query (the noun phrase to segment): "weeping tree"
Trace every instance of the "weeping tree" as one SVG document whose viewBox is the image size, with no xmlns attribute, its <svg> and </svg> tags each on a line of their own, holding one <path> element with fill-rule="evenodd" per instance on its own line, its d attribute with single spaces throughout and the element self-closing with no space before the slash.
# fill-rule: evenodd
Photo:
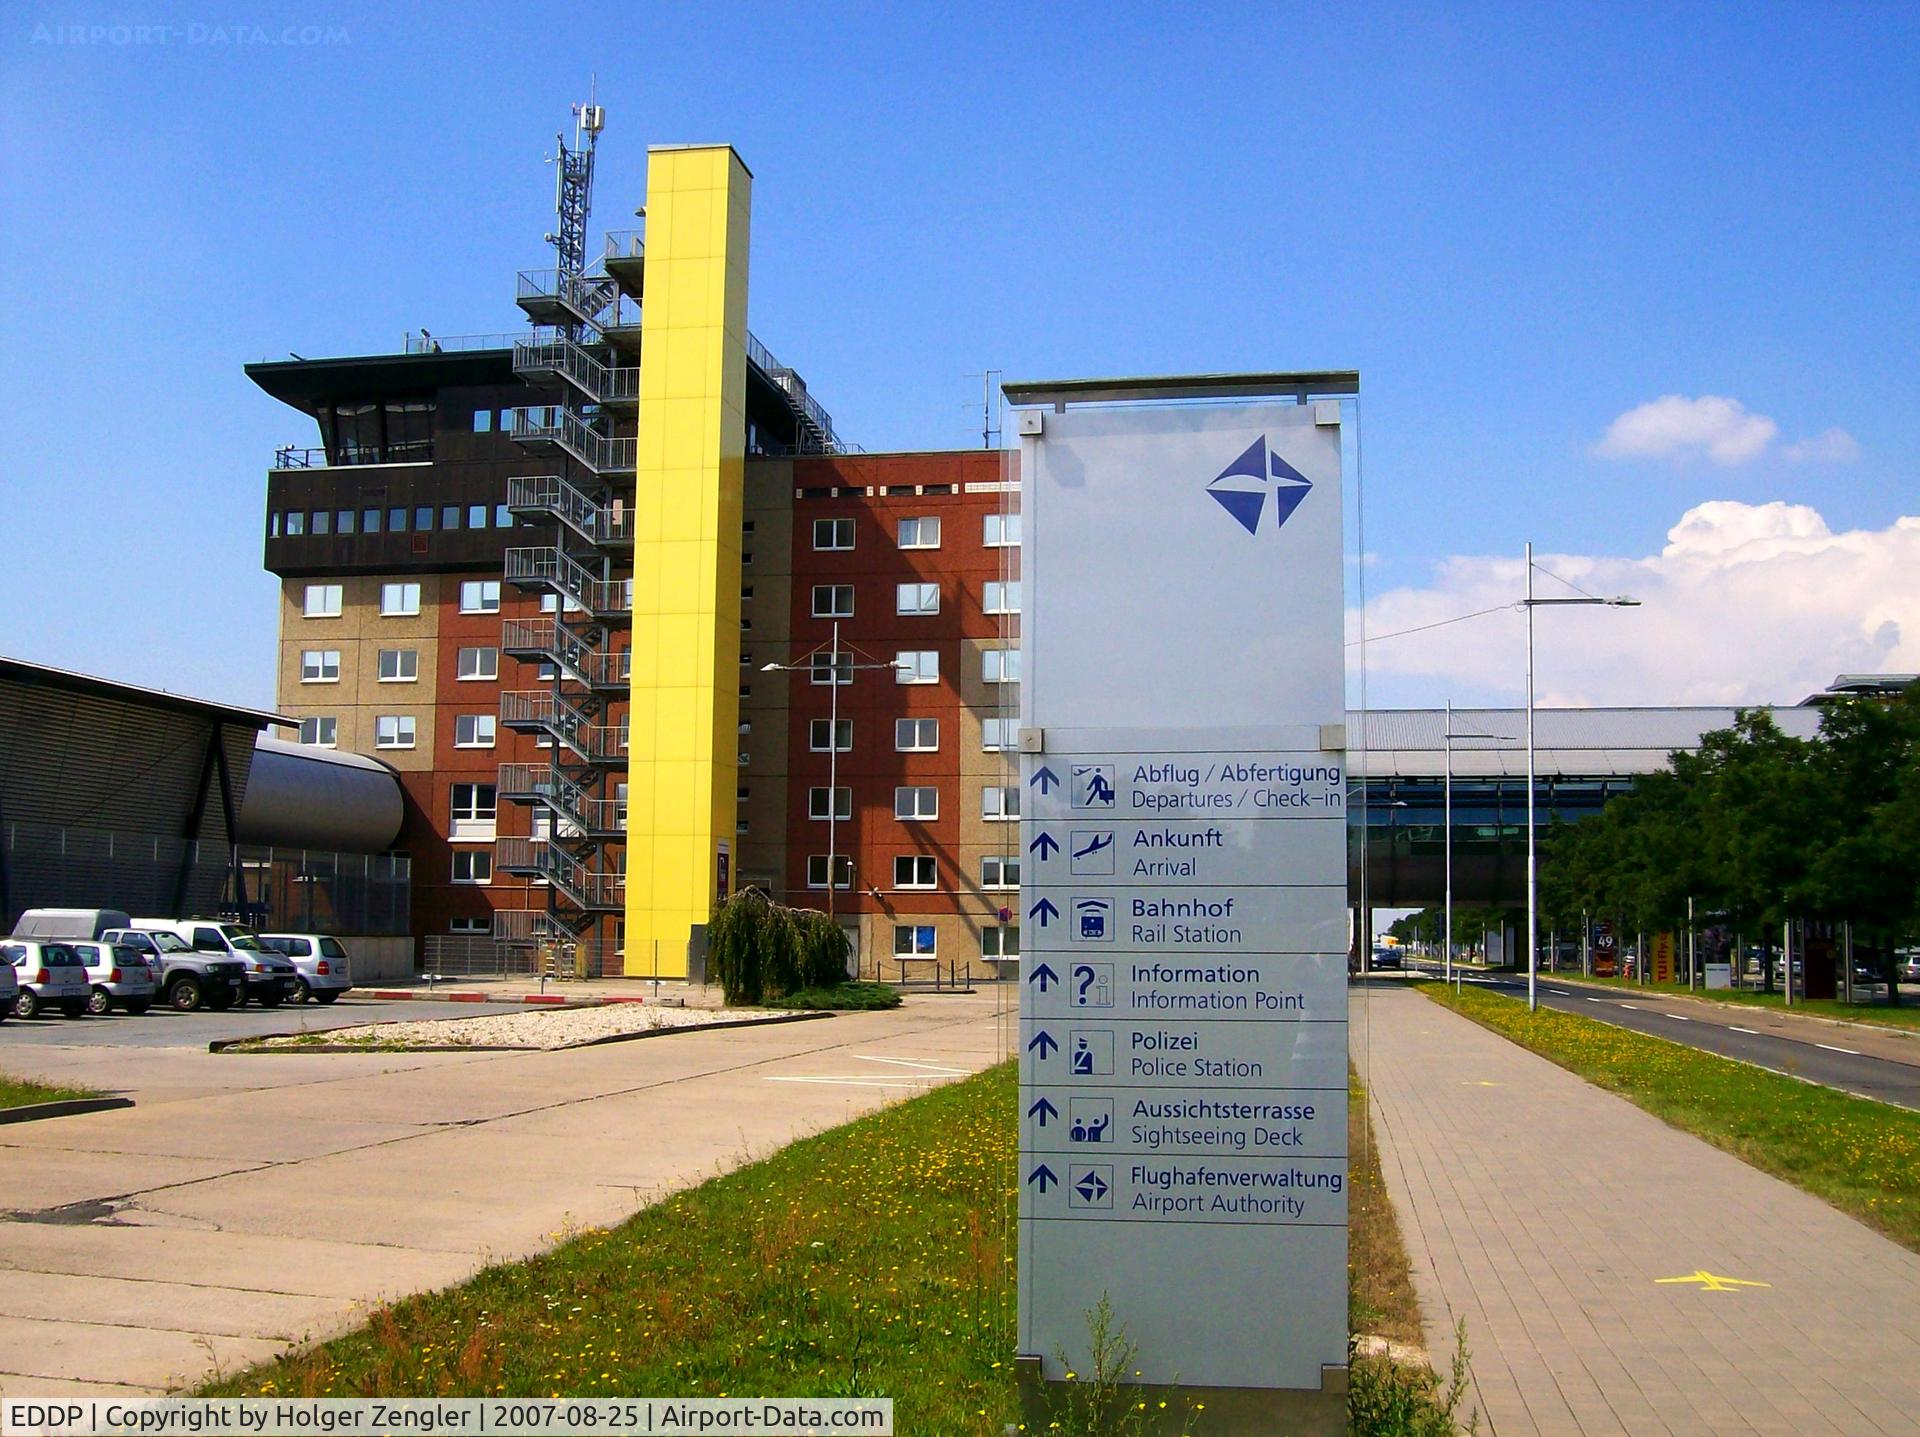
<svg viewBox="0 0 1920 1437">
<path fill-rule="evenodd" d="M 714 909 L 707 931 L 709 971 L 720 981 L 727 1003 L 752 1005 L 805 990 L 831 987 L 846 980 L 850 946 L 844 930 L 827 915 L 816 910 L 798 909 L 775 903 L 760 889 L 744 888 Z"/>
</svg>

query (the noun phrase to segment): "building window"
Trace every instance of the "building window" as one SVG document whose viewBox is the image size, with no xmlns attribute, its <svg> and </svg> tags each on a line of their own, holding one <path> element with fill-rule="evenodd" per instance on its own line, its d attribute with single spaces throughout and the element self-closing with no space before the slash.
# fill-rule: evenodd
<svg viewBox="0 0 1920 1437">
<path fill-rule="evenodd" d="M 1016 614 L 1020 612 L 1020 587 L 1018 582 L 1008 581 L 991 581 L 984 585 L 983 612 L 990 615 Z"/>
<path fill-rule="evenodd" d="M 1020 681 L 1020 651 L 1016 649 L 987 649 L 982 652 L 983 681 L 990 684 L 1007 683 L 1016 683 Z"/>
<path fill-rule="evenodd" d="M 457 505 L 446 505 L 441 507 L 440 516 L 440 528 L 444 531 L 456 531 L 460 529 L 461 508 Z"/>
<path fill-rule="evenodd" d="M 499 503 L 494 506 L 494 521 L 495 527 L 504 528 L 510 528 L 514 526 L 515 521 L 511 510 L 507 504 Z"/>
<path fill-rule="evenodd" d="M 982 791 L 982 818 L 987 821 L 1012 821 L 1019 820 L 1021 791 L 1018 786 L 987 786 Z"/>
<path fill-rule="evenodd" d="M 1005 718 L 983 719 L 982 728 L 983 750 L 990 751 L 1012 750 L 1017 746 L 1018 720 Z"/>
<path fill-rule="evenodd" d="M 937 870 L 935 858 L 931 855 L 897 855 L 894 859 L 894 887 L 900 889 L 931 889 L 937 885 Z"/>
<path fill-rule="evenodd" d="M 304 536 L 306 515 L 303 511 L 288 511 L 285 516 L 285 525 L 284 532 L 286 537 L 297 537 Z"/>
<path fill-rule="evenodd" d="M 937 751 L 939 744 L 939 722 L 937 718 L 896 719 L 896 752 L 926 752 Z"/>
<path fill-rule="evenodd" d="M 807 887 L 815 889 L 827 888 L 828 855 L 810 855 L 807 860 Z M 853 865 L 849 855 L 833 855 L 834 878 L 833 887 L 837 889 L 849 889 L 852 884 Z"/>
<path fill-rule="evenodd" d="M 340 672 L 340 650 L 304 650 L 302 656 L 302 683 L 330 683 L 338 681 Z"/>
<path fill-rule="evenodd" d="M 336 533 L 343 536 L 354 534 L 356 529 L 355 520 L 355 512 L 351 510 L 341 510 L 336 513 L 336 521 L 335 525 Z"/>
<path fill-rule="evenodd" d="M 897 613 L 901 615 L 926 615 L 937 614 L 940 609 L 940 585 L 933 583 L 902 583 L 897 586 Z"/>
<path fill-rule="evenodd" d="M 842 618 L 851 617 L 854 611 L 854 588 L 850 585 L 815 585 L 811 590 L 812 615 L 817 618 Z"/>
<path fill-rule="evenodd" d="M 494 613 L 500 610 L 501 583 L 497 580 L 465 581 L 461 583 L 460 613 Z"/>
<path fill-rule="evenodd" d="M 332 748 L 337 744 L 337 719 L 332 716 L 311 716 L 301 720 L 299 730 L 299 742 L 304 745 Z"/>
<path fill-rule="evenodd" d="M 838 751 L 847 753 L 852 747 L 852 720 L 844 719 L 833 721 L 826 719 L 812 719 L 809 725 L 809 742 L 811 751 L 818 752 Z"/>
<path fill-rule="evenodd" d="M 897 656 L 895 670 L 897 682 L 903 684 L 933 684 L 939 682 L 938 652 L 933 650 L 901 651 Z"/>
<path fill-rule="evenodd" d="M 852 683 L 854 670 L 854 655 L 849 651 L 843 651 L 836 655 L 828 653 L 816 653 L 811 656 L 810 663 L 811 682 L 818 686 L 847 685 Z"/>
<path fill-rule="evenodd" d="M 457 655 L 457 676 L 459 681 L 490 681 L 498 679 L 499 650 L 492 647 L 461 647 Z"/>
<path fill-rule="evenodd" d="M 813 548 L 817 551 L 851 550 L 854 546 L 855 523 L 852 518 L 831 518 L 813 520 Z"/>
<path fill-rule="evenodd" d="M 387 529 L 393 533 L 405 533 L 408 527 L 408 510 L 404 507 L 394 507 L 387 510 Z"/>
<path fill-rule="evenodd" d="M 1021 866 L 1018 856 L 990 855 L 982 858 L 981 867 L 981 887 L 992 889 L 1015 889 L 1019 887 Z"/>
<path fill-rule="evenodd" d="M 383 513 L 379 508 L 370 508 L 362 511 L 360 518 L 361 532 L 365 534 L 378 534 L 381 530 Z"/>
<path fill-rule="evenodd" d="M 940 520 L 937 516 L 901 519 L 898 526 L 898 547 L 902 549 L 935 549 L 940 547 Z"/>
<path fill-rule="evenodd" d="M 895 958 L 934 957 L 937 953 L 937 931 L 934 925 L 895 925 L 893 951 Z"/>
<path fill-rule="evenodd" d="M 492 868 L 492 854 L 485 850 L 455 850 L 452 854 L 452 882 L 459 884 L 490 884 Z"/>
<path fill-rule="evenodd" d="M 481 530 L 488 527 L 489 517 L 489 506 L 485 504 L 470 504 L 467 508 L 467 527 L 472 530 Z"/>
<path fill-rule="evenodd" d="M 1019 944 L 1020 930 L 1018 926 L 994 927 L 982 928 L 980 935 L 981 958 L 989 960 L 1011 960 L 1019 958 Z"/>
<path fill-rule="evenodd" d="M 413 749 L 416 743 L 416 718 L 409 715 L 380 715 L 375 718 L 375 749 Z"/>
<path fill-rule="evenodd" d="M 833 799 L 831 817 L 837 821 L 850 821 L 852 814 L 851 787 L 841 786 L 831 789 Z M 809 792 L 809 818 L 815 820 L 825 820 L 829 818 L 829 789 L 825 787 L 810 787 Z"/>
<path fill-rule="evenodd" d="M 270 511 L 269 518 L 268 538 L 278 539 L 281 534 L 281 513 L 277 511 Z"/>
<path fill-rule="evenodd" d="M 449 933 L 471 936 L 491 935 L 491 920 L 487 917 L 457 917 L 449 920 Z"/>
<path fill-rule="evenodd" d="M 451 785 L 449 839 L 455 841 L 489 841 L 494 838 L 497 816 L 497 789 L 494 784 L 456 783 Z"/>
<path fill-rule="evenodd" d="M 414 649 L 381 649 L 378 653 L 378 676 L 380 683 L 415 682 L 418 676 L 418 651 Z"/>
<path fill-rule="evenodd" d="M 343 586 L 339 584 L 309 584 L 305 586 L 303 609 L 305 618 L 325 618 L 338 617 L 342 614 Z"/>
<path fill-rule="evenodd" d="M 1019 546 L 1021 534 L 1020 515 L 1016 513 L 990 513 L 984 516 L 983 527 L 983 545 L 990 548 Z"/>
<path fill-rule="evenodd" d="M 938 788 L 931 786 L 902 786 L 894 789 L 894 810 L 895 818 L 902 821 L 924 821 L 936 819 L 938 815 Z"/>
<path fill-rule="evenodd" d="M 430 531 L 433 527 L 433 508 L 429 506 L 419 506 L 414 509 L 413 520 L 413 527 L 416 532 L 424 533 Z"/>
<path fill-rule="evenodd" d="M 462 714 L 455 717 L 455 748 L 493 748 L 496 742 L 496 716 L 491 714 Z"/>
<path fill-rule="evenodd" d="M 492 409 L 481 409 L 473 411 L 472 433 L 487 433 L 492 431 L 494 415 Z"/>
<path fill-rule="evenodd" d="M 420 614 L 421 585 L 416 582 L 384 583 L 381 588 L 380 613 L 384 616 L 410 616 Z"/>
<path fill-rule="evenodd" d="M 312 535 L 317 536 L 327 536 L 331 531 L 331 511 L 319 510 L 312 513 Z"/>
</svg>

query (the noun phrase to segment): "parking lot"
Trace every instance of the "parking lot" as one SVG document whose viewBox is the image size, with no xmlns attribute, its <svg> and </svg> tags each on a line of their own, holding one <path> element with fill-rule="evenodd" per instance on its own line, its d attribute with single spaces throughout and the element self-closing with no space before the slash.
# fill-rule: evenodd
<svg viewBox="0 0 1920 1437">
<path fill-rule="evenodd" d="M 467 1017 L 525 1010 L 520 1003 L 451 1003 L 443 1001 L 386 1001 L 349 994 L 329 1007 L 311 1003 L 266 1009 L 251 1005 L 222 1012 L 201 1011 L 185 1015 L 160 1006 L 139 1017 L 120 1013 L 69 1019 L 54 1011 L 28 1022 L 12 1017 L 0 1024 L 0 1067 L 5 1067 L 5 1055 L 24 1046 L 126 1048 L 204 1047 L 215 1040 L 304 1031 L 318 1031 L 379 1021 Z"/>
</svg>

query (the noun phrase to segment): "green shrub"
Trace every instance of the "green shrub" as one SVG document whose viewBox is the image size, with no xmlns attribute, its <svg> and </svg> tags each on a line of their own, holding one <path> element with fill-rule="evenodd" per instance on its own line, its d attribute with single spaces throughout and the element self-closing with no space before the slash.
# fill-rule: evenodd
<svg viewBox="0 0 1920 1437">
<path fill-rule="evenodd" d="M 886 983 L 845 981 L 831 986 L 811 987 L 781 997 L 768 999 L 767 1006 L 780 1009 L 849 1011 L 889 1009 L 899 1007 L 902 1000 L 898 990 Z"/>
<path fill-rule="evenodd" d="M 842 928 L 824 913 L 777 905 L 761 890 L 748 888 L 732 896 L 714 910 L 707 931 L 709 973 L 721 984 L 728 1004 L 756 1005 L 810 989 L 830 988 L 845 982 L 849 942 Z"/>
</svg>

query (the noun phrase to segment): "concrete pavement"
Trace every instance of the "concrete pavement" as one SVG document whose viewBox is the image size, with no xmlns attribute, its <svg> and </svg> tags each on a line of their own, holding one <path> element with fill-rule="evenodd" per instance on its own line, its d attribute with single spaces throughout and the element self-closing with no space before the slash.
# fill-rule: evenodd
<svg viewBox="0 0 1920 1437">
<path fill-rule="evenodd" d="M 110 1052 L 43 1045 L 6 1050 L 6 1067 L 22 1076 L 90 1082 L 135 1096 L 136 1108 L 0 1129 L 0 1393 L 162 1390 L 187 1385 L 352 1325 L 371 1304 L 461 1280 L 488 1262 L 540 1252 L 574 1228 L 614 1224 L 664 1195 L 912 1093 L 980 1070 L 1012 1050 L 1011 991 L 972 994 L 912 997 L 894 1012 L 841 1015 L 825 1021 L 674 1035 L 644 1042 L 544 1053 L 226 1056 L 177 1048 Z"/>
<path fill-rule="evenodd" d="M 1355 993 L 1352 1052 L 1369 1084 L 1383 1168 L 1407 1240 L 1432 1352 L 1444 1370 L 1456 1318 L 1465 1317 L 1483 1429 L 1501 1437 L 1523 1434 L 1779 1434 L 1912 1434 L 1920 1420 L 1920 1367 L 1911 1359 L 1920 1321 L 1920 1258 L 1791 1186 L 1769 1177 L 1404 988 L 1379 986 Z"/>
</svg>

